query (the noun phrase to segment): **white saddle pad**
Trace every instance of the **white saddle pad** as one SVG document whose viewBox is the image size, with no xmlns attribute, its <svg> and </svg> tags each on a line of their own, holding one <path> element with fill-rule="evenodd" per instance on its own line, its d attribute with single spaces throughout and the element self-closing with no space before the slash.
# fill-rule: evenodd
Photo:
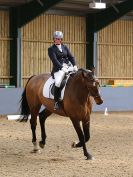
<svg viewBox="0 0 133 177">
<path fill-rule="evenodd" d="M 52 87 L 54 83 L 54 78 L 53 80 L 52 75 L 46 82 L 44 85 L 43 90 L 43 95 L 44 97 L 54 99 L 54 95 L 52 95 L 51 90 Z M 61 100 L 63 100 L 65 88 L 67 86 L 65 85 L 61 92 Z"/>
</svg>

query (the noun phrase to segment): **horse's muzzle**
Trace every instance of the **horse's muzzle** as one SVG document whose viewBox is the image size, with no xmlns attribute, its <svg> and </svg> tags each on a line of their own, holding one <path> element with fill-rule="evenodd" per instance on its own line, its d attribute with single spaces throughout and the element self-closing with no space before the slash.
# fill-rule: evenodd
<svg viewBox="0 0 133 177">
<path fill-rule="evenodd" d="M 101 105 L 103 102 L 102 98 L 99 96 L 97 97 L 94 98 L 94 99 L 97 105 Z"/>
</svg>

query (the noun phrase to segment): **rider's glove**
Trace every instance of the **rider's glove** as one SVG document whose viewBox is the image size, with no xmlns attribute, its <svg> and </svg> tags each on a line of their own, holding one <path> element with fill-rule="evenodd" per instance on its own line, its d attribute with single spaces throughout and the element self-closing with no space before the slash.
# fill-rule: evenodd
<svg viewBox="0 0 133 177">
<path fill-rule="evenodd" d="M 68 69 L 66 67 L 62 67 L 62 71 L 65 73 L 68 73 Z"/>
<path fill-rule="evenodd" d="M 67 68 L 68 70 L 68 65 L 65 63 L 63 63 L 63 68 Z"/>
<path fill-rule="evenodd" d="M 78 71 L 78 68 L 75 64 L 73 68 L 75 72 Z"/>
</svg>

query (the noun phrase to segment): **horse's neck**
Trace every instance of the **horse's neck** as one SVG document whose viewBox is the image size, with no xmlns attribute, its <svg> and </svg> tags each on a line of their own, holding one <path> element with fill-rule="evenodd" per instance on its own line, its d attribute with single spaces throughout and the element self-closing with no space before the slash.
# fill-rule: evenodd
<svg viewBox="0 0 133 177">
<path fill-rule="evenodd" d="M 86 101 L 88 97 L 88 91 L 86 87 L 85 86 L 83 79 L 80 77 L 77 77 L 73 78 L 70 85 L 71 85 L 71 92 L 73 95 L 73 99 L 75 96 L 76 101 L 78 99 L 79 102 L 82 103 L 86 102 Z"/>
</svg>

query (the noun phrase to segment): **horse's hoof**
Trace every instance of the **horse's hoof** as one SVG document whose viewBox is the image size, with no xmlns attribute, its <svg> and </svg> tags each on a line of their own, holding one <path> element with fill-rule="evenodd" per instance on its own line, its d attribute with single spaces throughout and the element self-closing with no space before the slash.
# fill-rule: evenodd
<svg viewBox="0 0 133 177">
<path fill-rule="evenodd" d="M 71 146 L 72 148 L 76 148 L 76 146 L 77 142 L 73 142 Z"/>
<path fill-rule="evenodd" d="M 92 155 L 88 155 L 86 159 L 87 160 L 95 160 L 95 159 Z"/>
<path fill-rule="evenodd" d="M 41 153 L 40 149 L 35 149 L 30 152 L 32 153 L 36 153 L 40 154 Z"/>
<path fill-rule="evenodd" d="M 42 148 L 43 149 L 45 145 L 46 144 L 41 143 L 43 142 L 41 140 L 39 143 L 40 148 Z"/>
</svg>

